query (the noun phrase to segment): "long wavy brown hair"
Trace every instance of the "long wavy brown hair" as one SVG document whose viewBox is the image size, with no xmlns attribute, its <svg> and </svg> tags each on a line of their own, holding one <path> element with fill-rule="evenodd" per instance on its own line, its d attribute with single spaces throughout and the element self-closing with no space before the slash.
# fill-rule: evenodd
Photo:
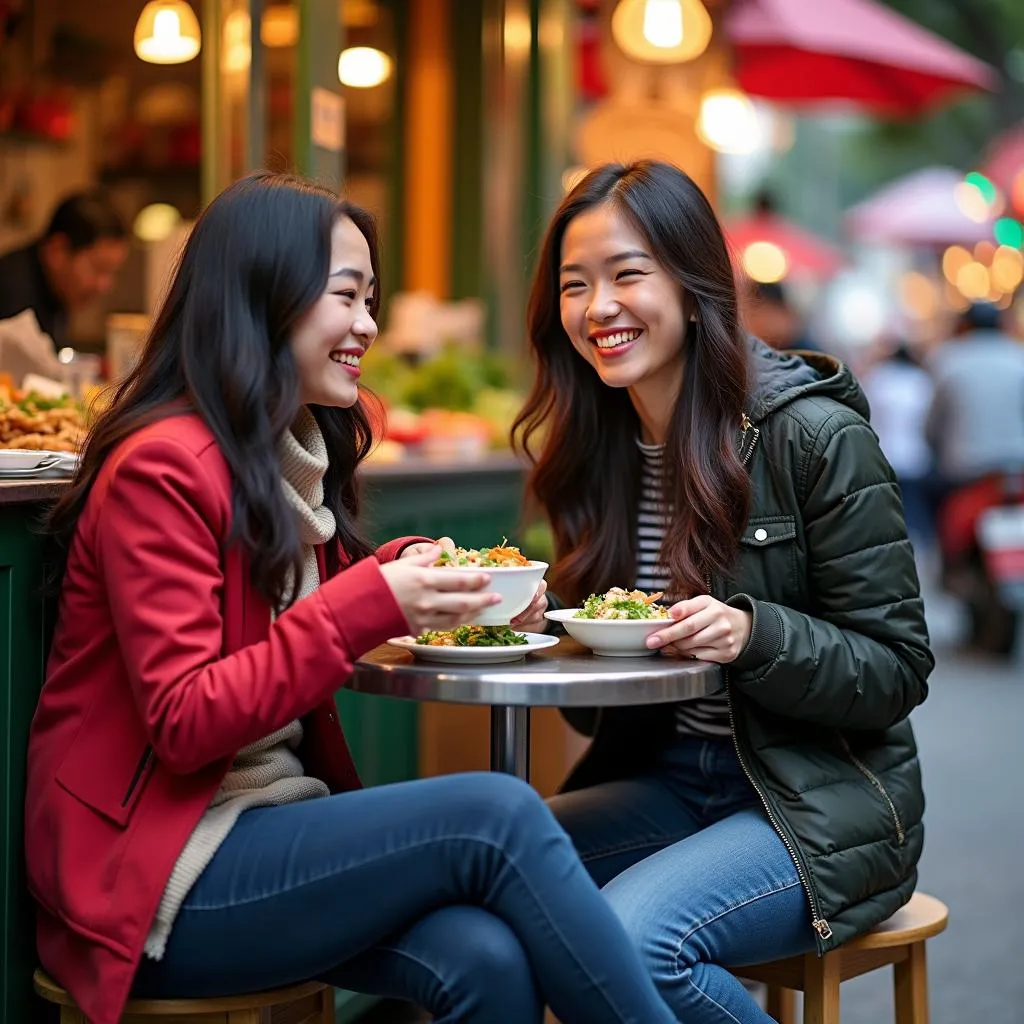
<svg viewBox="0 0 1024 1024">
<path fill-rule="evenodd" d="M 258 171 L 229 186 L 204 210 L 188 238 L 167 296 L 154 323 L 137 366 L 116 388 L 111 405 L 90 431 L 75 480 L 48 517 L 47 528 L 59 545 L 61 556 L 51 584 L 58 587 L 79 517 L 105 460 L 122 441 L 145 426 L 170 416 L 196 412 L 213 432 L 233 476 L 233 540 L 249 554 L 253 584 L 276 606 L 284 596 L 288 572 L 301 573 L 301 547 L 295 520 L 282 489 L 277 444 L 294 421 L 300 402 L 299 372 L 289 343 L 294 326 L 324 292 L 329 272 L 332 227 L 340 217 L 350 218 L 367 240 L 377 282 L 371 312 L 376 317 L 379 306 L 379 266 L 377 236 L 373 216 L 326 189 L 295 176 Z M 324 482 L 324 503 L 335 515 L 339 545 L 355 560 L 372 550 L 357 524 L 358 500 L 354 471 L 373 445 L 366 401 L 376 401 L 362 390 L 360 402 L 351 409 L 311 406 L 331 456 Z M 337 545 L 327 545 L 328 568 L 333 571 L 340 561 Z"/>
<path fill-rule="evenodd" d="M 591 593 L 629 584 L 635 578 L 637 509 L 640 491 L 639 418 L 626 389 L 609 388 L 572 346 L 560 318 L 559 272 L 563 236 L 573 218 L 601 204 L 612 204 L 647 240 L 653 256 L 680 283 L 696 314 L 684 340 L 684 370 L 679 395 L 671 416 L 664 457 L 666 499 L 673 509 L 660 556 L 672 577 L 674 593 L 685 596 L 705 592 L 707 574 L 730 570 L 750 506 L 750 480 L 737 452 L 748 389 L 748 345 L 739 325 L 734 275 L 722 230 L 705 195 L 685 173 L 663 162 L 643 161 L 628 165 L 610 164 L 594 169 L 566 196 L 554 216 L 542 244 L 528 306 L 528 336 L 537 367 L 533 388 L 513 427 L 513 442 L 533 463 L 528 485 L 531 498 L 549 519 L 555 538 L 554 586 L 562 599 L 575 604 Z"/>
</svg>

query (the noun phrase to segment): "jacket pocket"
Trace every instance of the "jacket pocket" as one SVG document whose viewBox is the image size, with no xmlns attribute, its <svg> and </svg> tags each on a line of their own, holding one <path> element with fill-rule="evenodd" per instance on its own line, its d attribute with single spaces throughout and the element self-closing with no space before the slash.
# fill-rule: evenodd
<svg viewBox="0 0 1024 1024">
<path fill-rule="evenodd" d="M 61 787 L 85 805 L 120 827 L 126 826 L 155 768 L 156 758 L 138 721 L 127 708 L 117 707 L 117 702 L 97 700 L 88 714 L 58 770 L 56 780 Z"/>
<path fill-rule="evenodd" d="M 898 846 L 902 847 L 906 841 L 906 833 L 902 819 L 890 794 L 877 774 L 871 770 L 863 760 L 855 754 L 849 742 L 842 733 L 837 733 L 840 747 L 846 758 L 874 788 L 886 804 L 892 819 Z"/>
<path fill-rule="evenodd" d="M 749 519 L 740 539 L 740 549 L 735 584 L 736 590 L 784 604 L 798 604 L 801 591 L 798 565 L 797 523 L 795 515 L 777 515 Z"/>
</svg>

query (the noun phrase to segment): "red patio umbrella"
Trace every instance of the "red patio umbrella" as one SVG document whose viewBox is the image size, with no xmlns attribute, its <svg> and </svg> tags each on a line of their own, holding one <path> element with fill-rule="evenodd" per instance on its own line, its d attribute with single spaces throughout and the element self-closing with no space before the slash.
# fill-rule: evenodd
<svg viewBox="0 0 1024 1024">
<path fill-rule="evenodd" d="M 741 260 L 748 246 L 756 242 L 768 242 L 778 247 L 786 257 L 787 274 L 798 277 L 821 278 L 832 277 L 844 264 L 844 255 L 837 247 L 779 215 L 768 211 L 728 220 L 725 225 L 726 236 L 737 258 Z"/>
<path fill-rule="evenodd" d="M 994 88 L 997 76 L 992 68 L 942 38 L 872 0 L 735 0 L 726 15 L 725 30 L 736 54 L 735 78 L 748 94 L 790 104 L 817 103 L 826 100 L 851 100 L 884 114 L 910 116 L 940 102 L 956 91 Z"/>
</svg>

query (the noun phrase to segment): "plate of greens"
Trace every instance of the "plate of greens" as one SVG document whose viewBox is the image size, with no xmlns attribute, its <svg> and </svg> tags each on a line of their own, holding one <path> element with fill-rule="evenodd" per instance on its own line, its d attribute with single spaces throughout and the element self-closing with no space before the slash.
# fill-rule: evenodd
<svg viewBox="0 0 1024 1024">
<path fill-rule="evenodd" d="M 527 654 L 554 646 L 559 642 L 558 637 L 543 634 L 518 632 L 507 626 L 466 625 L 447 631 L 430 631 L 418 637 L 406 636 L 387 640 L 389 645 L 408 651 L 417 659 L 428 662 L 451 664 L 481 664 L 510 662 L 523 659 Z"/>
</svg>

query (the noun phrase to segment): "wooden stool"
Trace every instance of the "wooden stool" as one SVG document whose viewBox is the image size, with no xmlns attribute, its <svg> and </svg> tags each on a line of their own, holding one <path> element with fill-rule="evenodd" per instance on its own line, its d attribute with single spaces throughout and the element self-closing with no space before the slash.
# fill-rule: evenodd
<svg viewBox="0 0 1024 1024">
<path fill-rule="evenodd" d="M 733 970 L 737 976 L 764 983 L 768 986 L 768 1013 L 780 1024 L 796 1024 L 795 991 L 804 991 L 803 1024 L 840 1024 L 840 983 L 889 964 L 894 966 L 895 1024 L 929 1024 L 925 942 L 946 929 L 949 911 L 941 901 L 923 893 L 915 893 L 908 904 L 870 932 L 819 957 L 814 953 Z"/>
<path fill-rule="evenodd" d="M 131 1000 L 126 1005 L 120 1024 L 147 1024 L 162 1019 L 164 1024 L 334 1024 L 334 989 L 319 982 L 312 981 L 290 987 L 245 995 L 203 999 Z M 87 1019 L 77 1007 L 70 995 L 42 970 L 37 968 L 33 979 L 36 992 L 45 1000 L 61 1007 L 61 1024 L 87 1024 Z"/>
</svg>

